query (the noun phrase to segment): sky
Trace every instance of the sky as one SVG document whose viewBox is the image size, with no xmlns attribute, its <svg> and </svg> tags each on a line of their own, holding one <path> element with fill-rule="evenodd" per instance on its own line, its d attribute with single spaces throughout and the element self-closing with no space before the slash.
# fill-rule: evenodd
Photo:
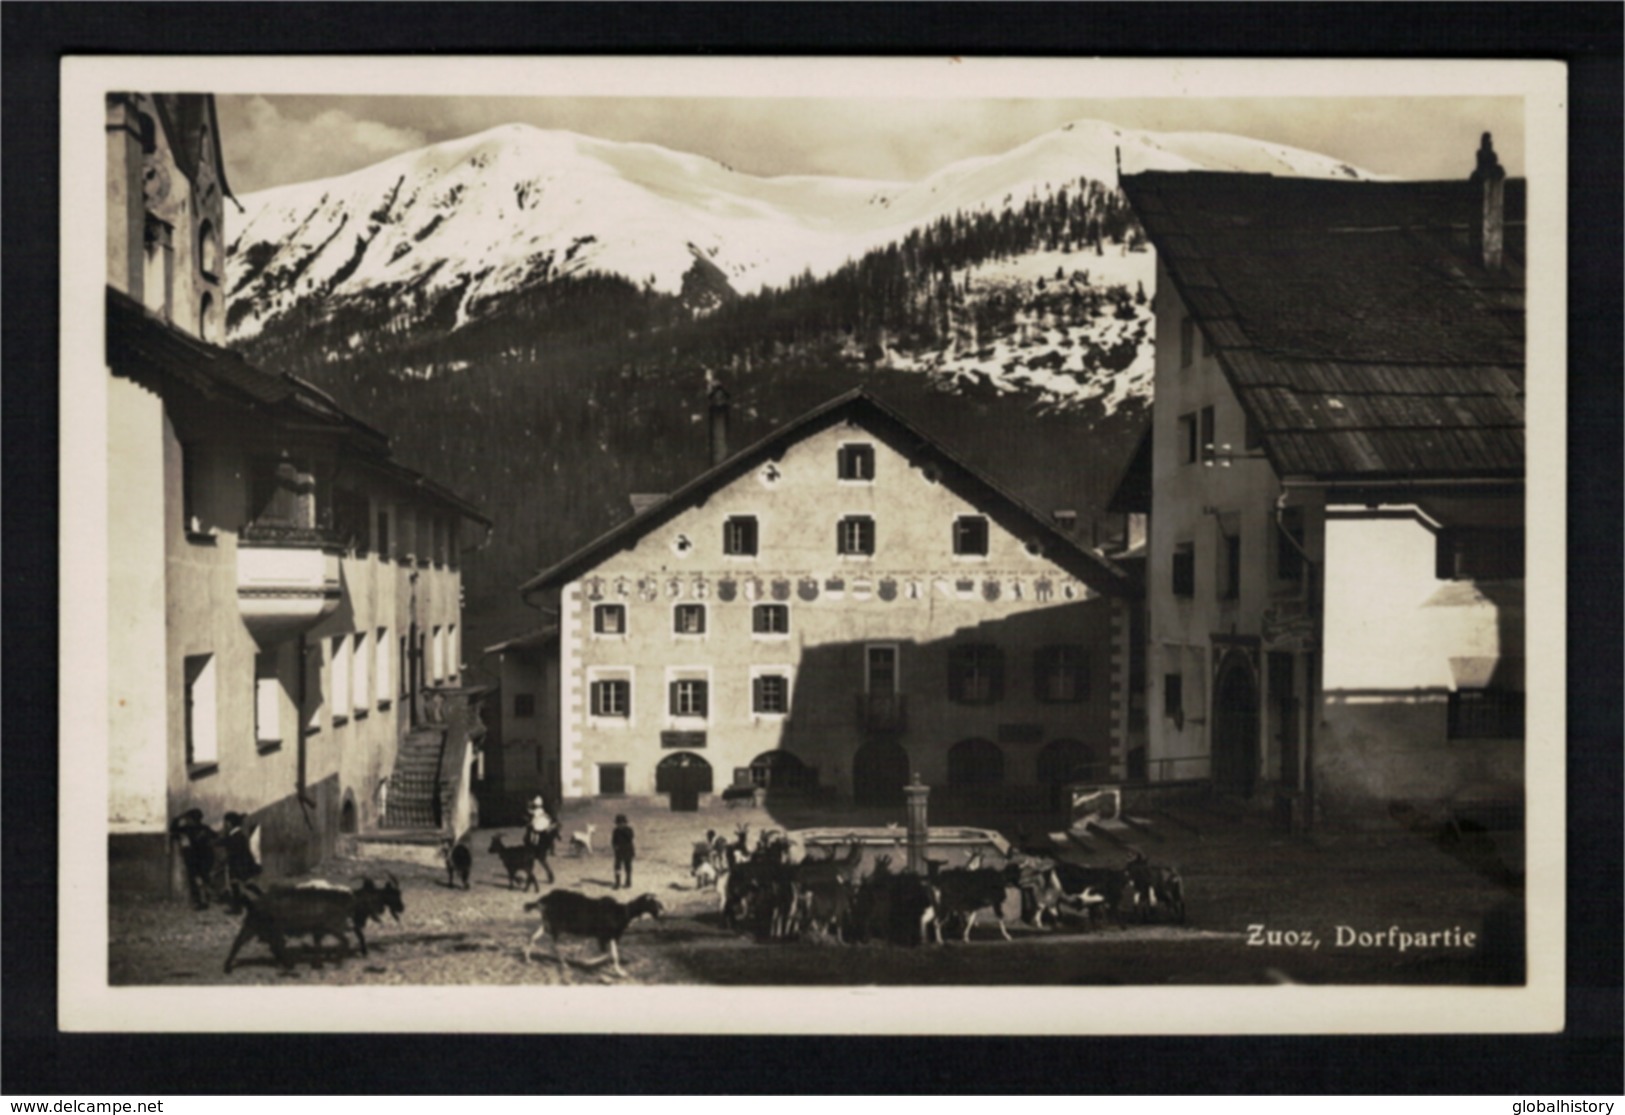
<svg viewBox="0 0 1625 1115">
<path fill-rule="evenodd" d="M 711 157 L 742 172 L 763 176 L 804 174 L 914 181 L 960 158 L 1000 154 L 1072 120 L 1097 117 L 1125 127 L 1151 130 L 1228 132 L 1324 153 L 1378 174 L 1404 178 L 1459 178 L 1471 173 L 1481 132 L 1491 131 L 1502 163 L 1511 175 L 1524 175 L 1524 100 L 1513 95 L 1066 97 L 1029 96 L 889 95 L 855 97 L 789 96 L 560 95 L 537 96 L 260 93 L 249 90 L 216 95 L 229 184 L 236 194 L 346 173 L 405 151 L 515 122 L 624 142 L 644 142 Z"/>
</svg>

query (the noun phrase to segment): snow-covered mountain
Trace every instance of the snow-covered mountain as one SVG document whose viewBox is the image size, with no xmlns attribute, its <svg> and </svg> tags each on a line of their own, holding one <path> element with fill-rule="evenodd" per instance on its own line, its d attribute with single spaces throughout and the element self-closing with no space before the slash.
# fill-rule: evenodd
<svg viewBox="0 0 1625 1115">
<path fill-rule="evenodd" d="M 736 294 L 781 285 L 802 274 L 822 275 L 947 214 L 997 209 L 1088 180 L 1112 183 L 1119 158 L 1125 174 L 1148 169 L 1214 169 L 1329 177 L 1369 177 L 1327 156 L 1236 136 L 1201 133 L 1155 134 L 1082 119 L 999 155 L 959 161 L 915 183 L 811 176 L 764 178 L 738 172 L 710 159 L 649 144 L 614 142 L 513 124 L 403 154 L 347 175 L 266 190 L 241 198 L 243 212 L 228 211 L 233 338 L 246 341 L 296 306 L 366 297 L 414 297 L 420 305 L 456 290 L 455 325 L 463 324 L 499 296 L 564 275 L 598 272 L 620 275 L 651 290 L 674 294 L 723 279 Z M 1151 282 L 1143 257 L 1118 280 Z"/>
</svg>

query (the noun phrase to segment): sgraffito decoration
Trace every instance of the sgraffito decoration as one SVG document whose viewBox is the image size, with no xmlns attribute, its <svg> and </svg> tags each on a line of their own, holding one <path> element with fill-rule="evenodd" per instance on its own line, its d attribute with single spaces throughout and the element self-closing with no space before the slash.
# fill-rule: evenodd
<svg viewBox="0 0 1625 1115">
<path fill-rule="evenodd" d="M 811 602 L 817 600 L 819 593 L 819 583 L 816 578 L 809 576 L 800 579 L 797 588 L 797 595 L 804 601 Z"/>
<path fill-rule="evenodd" d="M 639 598 L 646 603 L 654 602 L 658 597 L 659 590 L 657 579 L 651 575 L 639 579 L 637 589 Z"/>
<path fill-rule="evenodd" d="M 593 576 L 585 579 L 584 584 L 587 591 L 587 599 L 594 602 L 603 600 L 604 577 Z"/>
<path fill-rule="evenodd" d="M 732 602 L 737 596 L 737 584 L 732 578 L 722 578 L 717 583 L 717 598 L 723 602 Z"/>
<path fill-rule="evenodd" d="M 844 578 L 839 576 L 831 576 L 824 581 L 824 593 L 832 600 L 839 600 L 845 597 L 846 584 Z"/>
<path fill-rule="evenodd" d="M 1048 577 L 1040 577 L 1034 583 L 1034 596 L 1036 600 L 1043 602 L 1051 599 L 1053 590 L 1052 583 Z"/>
<path fill-rule="evenodd" d="M 873 593 L 873 582 L 866 578 L 855 578 L 851 585 L 851 595 L 854 600 L 863 601 L 871 600 Z"/>
<path fill-rule="evenodd" d="M 792 588 L 790 580 L 786 578 L 775 578 L 771 585 L 771 594 L 774 601 L 782 602 L 790 600 Z"/>
<path fill-rule="evenodd" d="M 764 591 L 763 584 L 760 578 L 751 575 L 743 581 L 743 595 L 747 601 L 755 602 L 761 599 Z"/>
<path fill-rule="evenodd" d="M 630 597 L 631 593 L 631 584 L 628 578 L 624 576 L 620 576 L 615 579 L 614 586 L 614 593 L 617 598 L 626 599 Z"/>
<path fill-rule="evenodd" d="M 683 589 L 683 583 L 681 579 L 677 577 L 671 577 L 666 583 L 666 594 L 669 599 L 677 599 L 681 597 Z"/>
<path fill-rule="evenodd" d="M 881 579 L 877 588 L 877 594 L 880 600 L 890 602 L 896 599 L 898 595 L 898 584 L 895 579 L 887 577 Z"/>
<path fill-rule="evenodd" d="M 692 583 L 692 591 L 695 600 L 703 600 L 707 599 L 710 593 L 710 584 L 702 575 L 695 577 Z"/>
<path fill-rule="evenodd" d="M 990 603 L 998 601 L 1001 595 L 1001 583 L 995 579 L 990 578 L 984 581 L 982 588 L 983 597 Z"/>
</svg>

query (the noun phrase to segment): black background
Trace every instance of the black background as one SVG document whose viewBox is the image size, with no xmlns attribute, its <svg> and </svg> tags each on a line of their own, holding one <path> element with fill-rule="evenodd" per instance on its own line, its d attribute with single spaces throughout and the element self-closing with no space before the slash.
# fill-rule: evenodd
<svg viewBox="0 0 1625 1115">
<path fill-rule="evenodd" d="M 1145 1094 L 1467 1094 L 1548 1097 L 1622 1092 L 1621 906 L 1621 373 L 1621 11 L 1619 4 L 943 5 L 26 4 L 0 6 L 4 123 L 4 669 L 3 1019 L 0 1088 L 8 1097 L 244 1093 L 491 1093 L 548 1096 L 574 1092 L 949 1092 Z M 64 1035 L 56 1031 L 57 621 L 57 582 L 58 60 L 65 54 L 365 53 L 786 54 L 1264 57 L 1268 56 L 1553 59 L 1570 64 L 1570 334 L 1568 1022 L 1563 1035 L 1184 1038 L 680 1038 L 632 1036 Z"/>
</svg>

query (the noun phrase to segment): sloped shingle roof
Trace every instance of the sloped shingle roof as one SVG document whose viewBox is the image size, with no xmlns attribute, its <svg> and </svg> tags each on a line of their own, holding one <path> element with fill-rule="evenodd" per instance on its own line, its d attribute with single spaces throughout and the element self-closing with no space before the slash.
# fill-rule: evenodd
<svg viewBox="0 0 1625 1115">
<path fill-rule="evenodd" d="M 1506 181 L 1504 266 L 1487 271 L 1469 233 L 1481 218 L 1482 187 L 1475 182 L 1346 182 L 1236 174 L 1151 172 L 1123 178 L 1123 186 L 1184 303 L 1204 334 L 1279 474 L 1330 480 L 1373 480 L 1387 478 L 1521 478 L 1524 467 L 1524 387 L 1525 183 Z"/>
<path fill-rule="evenodd" d="M 1025 536 L 1041 540 L 1046 555 L 1067 571 L 1102 592 L 1124 597 L 1139 591 L 1131 577 L 1107 559 L 1059 531 L 1048 519 L 958 458 L 881 401 L 860 388 L 845 393 L 787 423 L 753 445 L 723 461 L 523 584 L 521 594 L 557 587 L 586 572 L 617 551 L 633 546 L 644 534 L 690 508 L 701 504 L 715 491 L 771 459 L 778 458 L 789 445 L 840 421 L 854 420 L 912 460 L 929 460 L 941 467 L 943 481 L 981 509 L 1001 512 L 1020 524 Z"/>
</svg>

